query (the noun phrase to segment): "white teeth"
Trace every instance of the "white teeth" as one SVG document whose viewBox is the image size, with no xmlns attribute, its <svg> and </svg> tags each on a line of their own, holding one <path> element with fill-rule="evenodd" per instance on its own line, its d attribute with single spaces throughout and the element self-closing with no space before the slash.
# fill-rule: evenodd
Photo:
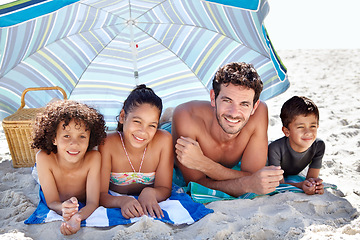
<svg viewBox="0 0 360 240">
<path fill-rule="evenodd" d="M 80 152 L 72 152 L 68 151 L 69 154 L 78 154 Z"/>
<path fill-rule="evenodd" d="M 145 140 L 136 136 L 134 136 L 135 138 L 136 139 L 140 141 L 144 141 Z"/>
<path fill-rule="evenodd" d="M 232 120 L 225 117 L 226 120 L 232 123 L 237 123 L 241 121 L 239 120 L 234 120 L 236 119 Z"/>
</svg>

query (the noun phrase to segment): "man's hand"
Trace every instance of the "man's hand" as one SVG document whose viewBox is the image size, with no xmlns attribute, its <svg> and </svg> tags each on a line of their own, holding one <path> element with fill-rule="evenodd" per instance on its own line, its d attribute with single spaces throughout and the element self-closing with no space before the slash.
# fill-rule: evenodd
<svg viewBox="0 0 360 240">
<path fill-rule="evenodd" d="M 177 141 L 176 145 L 175 146 L 175 150 L 177 157 L 178 161 L 183 165 L 188 168 L 201 171 L 201 167 L 204 163 L 204 162 L 200 160 L 203 159 L 203 153 L 198 142 L 190 138 L 186 137 L 180 137 Z"/>
<path fill-rule="evenodd" d="M 280 182 L 283 178 L 283 173 L 284 171 L 279 167 L 281 166 L 267 166 L 259 170 L 250 176 L 249 177 L 250 181 L 248 187 L 249 191 L 247 192 L 252 192 L 256 194 L 260 194 L 260 195 L 269 193 L 275 191 L 276 187 L 279 186 Z"/>
</svg>

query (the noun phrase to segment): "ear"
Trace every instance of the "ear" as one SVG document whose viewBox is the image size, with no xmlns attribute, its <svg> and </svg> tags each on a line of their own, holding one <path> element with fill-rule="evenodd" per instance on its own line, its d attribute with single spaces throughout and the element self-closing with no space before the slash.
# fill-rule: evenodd
<svg viewBox="0 0 360 240">
<path fill-rule="evenodd" d="M 56 138 L 54 138 L 53 143 L 53 145 L 57 146 L 57 143 Z"/>
<path fill-rule="evenodd" d="M 258 107 L 260 103 L 260 100 L 259 100 L 254 104 L 253 111 L 252 109 L 251 115 L 253 115 Z"/>
<path fill-rule="evenodd" d="M 211 106 L 214 107 L 216 106 L 215 101 L 215 93 L 213 89 L 211 89 L 210 92 Z"/>
<path fill-rule="evenodd" d="M 283 126 L 282 129 L 282 130 L 286 137 L 289 137 L 290 136 L 290 132 L 289 129 Z"/>
<path fill-rule="evenodd" d="M 122 109 L 119 115 L 119 121 L 122 125 L 124 123 L 125 119 L 125 113 L 124 109 Z"/>
</svg>

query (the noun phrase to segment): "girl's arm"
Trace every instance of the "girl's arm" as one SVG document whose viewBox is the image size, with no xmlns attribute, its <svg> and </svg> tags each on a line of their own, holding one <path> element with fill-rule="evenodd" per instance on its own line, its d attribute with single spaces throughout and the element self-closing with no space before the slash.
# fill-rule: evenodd
<svg viewBox="0 0 360 240">
<path fill-rule="evenodd" d="M 101 161 L 100 184 L 100 205 L 109 208 L 121 208 L 122 215 L 126 218 L 139 217 L 144 214 L 141 206 L 139 202 L 135 199 L 131 197 L 125 196 L 113 196 L 108 193 L 109 187 L 111 169 L 111 150 L 112 148 L 111 139 L 107 138 L 104 145 L 99 145 L 99 150 L 101 154 Z"/>
<path fill-rule="evenodd" d="M 138 199 L 141 204 L 143 209 L 145 213 L 149 213 L 152 217 L 156 216 L 159 217 L 163 216 L 162 210 L 159 208 L 158 202 L 164 201 L 171 195 L 174 158 L 171 134 L 167 132 L 159 130 L 159 136 L 153 139 L 161 146 L 160 160 L 159 164 L 156 170 L 156 174 L 155 178 L 154 187 L 147 187 L 143 189 Z"/>
<path fill-rule="evenodd" d="M 172 181 L 174 162 L 174 155 L 172 142 L 172 138 L 171 134 L 165 131 L 160 131 L 162 137 L 160 142 L 161 146 L 163 146 L 161 151 L 159 164 L 156 170 L 156 175 L 155 179 L 154 188 L 156 191 L 156 198 L 158 202 L 166 200 L 171 194 L 172 185 Z"/>
</svg>

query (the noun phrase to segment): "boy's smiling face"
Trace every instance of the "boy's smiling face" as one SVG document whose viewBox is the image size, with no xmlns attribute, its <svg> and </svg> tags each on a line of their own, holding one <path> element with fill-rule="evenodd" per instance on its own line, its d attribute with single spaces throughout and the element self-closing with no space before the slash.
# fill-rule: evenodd
<svg viewBox="0 0 360 240">
<path fill-rule="evenodd" d="M 306 116 L 302 115 L 296 116 L 294 120 L 288 125 L 288 128 L 284 127 L 282 129 L 285 135 L 285 136 L 289 138 L 289 142 L 292 149 L 297 152 L 303 152 L 307 150 L 311 146 L 315 140 L 317 136 L 318 120 L 314 114 L 310 114 Z"/>
<path fill-rule="evenodd" d="M 57 155 L 62 159 L 72 163 L 76 163 L 83 160 L 89 144 L 90 134 L 89 130 L 86 131 L 85 124 L 82 122 L 76 123 L 75 120 L 71 120 L 65 128 L 63 127 L 64 121 L 60 122 L 57 128 L 56 136 L 53 144 L 57 146 Z"/>
</svg>

